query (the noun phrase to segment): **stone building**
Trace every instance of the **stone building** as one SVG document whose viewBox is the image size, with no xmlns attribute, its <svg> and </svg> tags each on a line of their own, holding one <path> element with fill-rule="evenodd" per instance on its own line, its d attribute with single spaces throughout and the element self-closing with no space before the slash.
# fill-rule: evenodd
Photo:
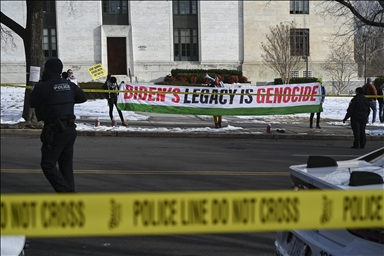
<svg viewBox="0 0 384 256">
<path fill-rule="evenodd" d="M 46 57 L 58 57 L 63 61 L 65 70 L 71 68 L 80 82 L 92 81 L 87 68 L 99 63 L 120 80 L 144 83 L 160 82 L 173 69 L 233 69 L 242 70 L 244 74 L 253 84 L 271 81 L 280 76 L 262 64 L 261 53 L 261 45 L 271 26 L 275 26 L 283 22 L 295 21 L 297 25 L 295 34 L 302 42 L 301 47 L 303 52 L 308 50 L 308 75 L 330 80 L 322 69 L 321 64 L 326 62 L 331 48 L 325 41 L 330 41 L 332 32 L 340 28 L 333 20 L 323 18 L 317 15 L 318 1 L 301 0 L 279 1 L 227 1 L 223 0 L 211 1 L 168 1 L 133 0 L 105 1 L 47 1 L 44 24 L 44 53 Z M 1 50 L 1 83 L 25 83 L 25 60 L 22 40 L 14 34 L 15 47 L 2 41 Z M 1 1 L 1 11 L 25 27 L 26 21 L 26 8 L 25 1 Z M 294 76 L 302 77 L 306 75 L 306 69 L 291 71 Z"/>
</svg>

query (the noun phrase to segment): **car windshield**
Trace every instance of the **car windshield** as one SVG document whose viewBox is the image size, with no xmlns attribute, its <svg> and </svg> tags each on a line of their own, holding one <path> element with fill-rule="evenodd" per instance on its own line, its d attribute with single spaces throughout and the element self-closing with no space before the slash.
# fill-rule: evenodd
<svg viewBox="0 0 384 256">
<path fill-rule="evenodd" d="M 369 162 L 373 165 L 381 167 L 384 167 L 384 154 L 376 158 Z"/>
</svg>

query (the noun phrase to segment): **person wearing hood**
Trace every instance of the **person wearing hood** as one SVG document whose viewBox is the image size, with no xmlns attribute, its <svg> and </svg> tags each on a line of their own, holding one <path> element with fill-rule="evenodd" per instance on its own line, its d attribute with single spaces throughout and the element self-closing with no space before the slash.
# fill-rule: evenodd
<svg viewBox="0 0 384 256">
<path fill-rule="evenodd" d="M 358 148 L 363 149 L 366 144 L 366 133 L 365 133 L 367 117 L 369 116 L 370 110 L 370 105 L 368 99 L 364 95 L 365 91 L 361 86 L 355 89 L 356 94 L 351 101 L 347 110 L 347 112 L 343 120 L 343 123 L 350 118 L 351 127 L 353 132 L 354 140 L 353 144 L 351 148 L 356 149 Z"/>
<path fill-rule="evenodd" d="M 61 77 L 63 65 L 60 59 L 52 58 L 45 62 L 42 78 L 31 90 L 29 102 L 31 108 L 35 108 L 35 113 L 38 121 L 44 121 L 44 126 L 40 138 L 42 142 L 41 153 L 41 160 L 40 164 L 44 174 L 56 192 L 75 192 L 75 184 L 73 170 L 73 156 L 74 152 L 73 147 L 77 136 L 74 111 L 74 104 L 86 102 L 87 97 L 84 91 L 74 83 Z"/>
<path fill-rule="evenodd" d="M 109 74 L 108 74 L 106 82 L 103 85 L 103 89 L 108 91 L 109 92 L 105 93 L 105 97 L 108 101 L 109 111 L 109 115 L 112 122 L 114 119 L 113 113 L 114 107 L 115 106 L 122 123 L 123 126 L 127 126 L 129 125 L 125 122 L 124 117 L 121 110 L 119 109 L 117 105 L 118 97 L 119 86 L 117 83 L 117 79 Z"/>
</svg>

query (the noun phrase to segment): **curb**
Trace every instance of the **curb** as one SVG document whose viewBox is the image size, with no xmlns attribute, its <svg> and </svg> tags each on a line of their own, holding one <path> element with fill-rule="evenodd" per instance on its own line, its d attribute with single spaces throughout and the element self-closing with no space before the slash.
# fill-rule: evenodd
<svg viewBox="0 0 384 256">
<path fill-rule="evenodd" d="M 312 134 L 290 134 L 272 133 L 268 134 L 264 133 L 241 132 L 224 132 L 220 133 L 194 132 L 187 133 L 169 132 L 151 132 L 107 131 L 77 131 L 78 136 L 92 136 L 96 137 L 100 136 L 111 137 L 154 137 L 177 138 L 227 138 L 234 139 L 238 138 L 245 139 L 265 139 L 280 140 L 284 139 L 291 140 L 353 140 L 353 135 L 328 135 L 318 134 L 320 135 Z M 41 132 L 41 129 L 1 129 L 1 135 L 20 135 L 29 136 L 27 135 L 39 136 Z M 375 136 L 367 135 L 367 141 L 384 141 L 384 136 Z"/>
</svg>

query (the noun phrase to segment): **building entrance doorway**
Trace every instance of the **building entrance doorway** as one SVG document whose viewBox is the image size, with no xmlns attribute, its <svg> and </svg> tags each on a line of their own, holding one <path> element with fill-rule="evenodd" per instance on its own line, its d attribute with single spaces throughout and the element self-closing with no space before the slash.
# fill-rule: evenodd
<svg viewBox="0 0 384 256">
<path fill-rule="evenodd" d="M 107 40 L 107 44 L 108 66 L 108 70 L 110 74 L 115 75 L 127 75 L 127 69 L 126 42 L 126 38 L 124 37 L 108 37 Z"/>
</svg>

